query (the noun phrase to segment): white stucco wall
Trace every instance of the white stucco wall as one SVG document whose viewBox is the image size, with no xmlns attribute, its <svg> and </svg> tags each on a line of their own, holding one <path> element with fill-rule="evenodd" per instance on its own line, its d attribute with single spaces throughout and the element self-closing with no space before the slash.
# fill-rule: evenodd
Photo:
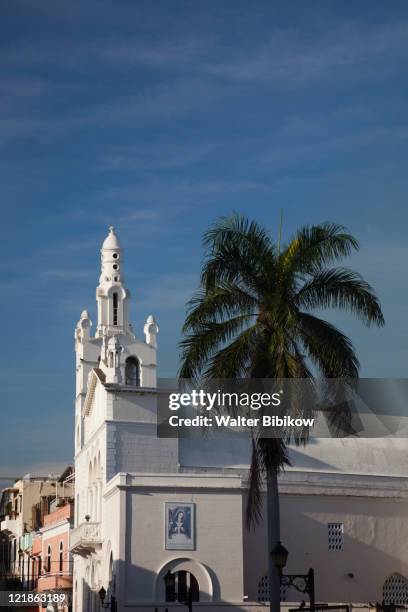
<svg viewBox="0 0 408 612">
<path fill-rule="evenodd" d="M 208 476 L 154 475 L 145 475 L 116 477 L 109 485 L 126 489 L 126 525 L 125 550 L 120 551 L 119 573 L 124 571 L 126 602 L 140 603 L 144 601 L 164 601 L 161 573 L 165 572 L 167 564 L 177 562 L 186 561 L 190 563 L 190 570 L 200 582 L 201 599 L 243 602 L 242 523 L 242 494 L 239 477 Z M 191 502 L 195 504 L 196 550 L 165 550 L 165 502 Z M 206 572 L 210 576 L 211 588 L 202 577 Z"/>
<path fill-rule="evenodd" d="M 408 536 L 408 526 L 406 518 L 408 513 L 408 479 L 397 479 L 392 489 L 380 487 L 375 478 L 361 482 L 355 479 L 349 482 L 333 481 L 329 476 L 316 483 L 299 484 L 301 479 L 300 474 L 297 482 L 290 485 L 281 484 L 281 540 L 290 552 L 285 573 L 306 573 L 310 566 L 315 569 L 316 583 L 316 597 L 319 601 L 366 603 L 370 601 L 382 601 L 382 587 L 387 577 L 396 571 L 408 577 L 408 556 L 405 543 Z M 245 594 L 252 600 L 256 600 L 259 577 L 267 572 L 266 525 L 262 525 L 253 532 L 244 531 L 244 560 Z M 328 526 L 329 522 L 344 523 L 344 545 L 342 551 L 328 551 Z M 291 592 L 291 600 L 296 599 L 296 593 Z"/>
</svg>

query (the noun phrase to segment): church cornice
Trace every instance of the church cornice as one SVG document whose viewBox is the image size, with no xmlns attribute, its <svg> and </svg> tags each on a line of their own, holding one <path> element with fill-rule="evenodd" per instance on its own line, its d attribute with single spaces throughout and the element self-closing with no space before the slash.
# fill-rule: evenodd
<svg viewBox="0 0 408 612">
<path fill-rule="evenodd" d="M 281 494 L 290 495 L 310 495 L 373 498 L 408 499 L 408 477 L 402 476 L 389 476 L 370 474 L 360 474 L 313 472 L 290 470 L 282 475 L 279 482 L 279 490 Z"/>
<path fill-rule="evenodd" d="M 160 392 L 157 388 L 149 387 L 145 387 L 135 386 L 118 383 L 104 383 L 105 389 L 110 392 L 121 393 L 127 392 L 135 393 L 139 395 L 156 395 Z"/>
<path fill-rule="evenodd" d="M 160 490 L 164 491 L 168 490 L 172 491 L 205 490 L 209 492 L 221 493 L 227 490 L 231 493 L 242 494 L 242 481 L 240 475 L 204 474 L 159 473 L 122 473 L 117 474 L 107 483 L 105 491 L 105 496 L 109 496 L 117 490 L 131 489 L 140 491 L 145 490 Z"/>
</svg>

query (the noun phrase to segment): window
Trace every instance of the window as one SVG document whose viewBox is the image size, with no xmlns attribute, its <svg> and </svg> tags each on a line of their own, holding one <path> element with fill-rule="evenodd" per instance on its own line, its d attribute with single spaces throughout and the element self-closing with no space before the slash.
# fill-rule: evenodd
<svg viewBox="0 0 408 612">
<path fill-rule="evenodd" d="M 339 551 L 343 550 L 343 538 L 344 528 L 343 523 L 328 523 L 328 547 L 329 551 Z"/>
<path fill-rule="evenodd" d="M 51 572 L 51 547 L 49 544 L 47 551 L 46 563 L 45 570 L 47 573 Z"/>
<path fill-rule="evenodd" d="M 59 547 L 59 572 L 62 573 L 63 571 L 63 543 L 61 540 Z"/>
<path fill-rule="evenodd" d="M 113 325 L 118 325 L 118 294 L 115 292 L 112 297 L 113 299 Z"/>
<path fill-rule="evenodd" d="M 130 357 L 126 360 L 125 367 L 125 384 L 135 386 L 140 386 L 140 368 L 138 359 L 135 357 Z"/>
<path fill-rule="evenodd" d="M 385 582 L 383 588 L 383 600 L 386 605 L 404 605 L 408 604 L 408 579 L 403 576 L 399 574 L 395 573 L 390 576 Z"/>
</svg>

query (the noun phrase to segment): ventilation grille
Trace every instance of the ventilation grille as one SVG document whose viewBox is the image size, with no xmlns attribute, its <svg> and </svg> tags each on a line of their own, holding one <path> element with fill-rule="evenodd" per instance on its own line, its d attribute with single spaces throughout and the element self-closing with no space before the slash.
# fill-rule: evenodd
<svg viewBox="0 0 408 612">
<path fill-rule="evenodd" d="M 328 547 L 329 551 L 339 551 L 343 550 L 343 538 L 344 528 L 342 523 L 328 523 Z"/>
<path fill-rule="evenodd" d="M 399 574 L 394 574 L 388 578 L 384 584 L 383 591 L 383 598 L 385 604 L 404 605 L 408 604 L 408 579 Z"/>
<path fill-rule="evenodd" d="M 259 581 L 258 586 L 258 603 L 265 603 L 270 601 L 269 577 L 266 573 Z M 287 587 L 281 585 L 280 592 L 280 601 L 286 601 Z"/>
</svg>

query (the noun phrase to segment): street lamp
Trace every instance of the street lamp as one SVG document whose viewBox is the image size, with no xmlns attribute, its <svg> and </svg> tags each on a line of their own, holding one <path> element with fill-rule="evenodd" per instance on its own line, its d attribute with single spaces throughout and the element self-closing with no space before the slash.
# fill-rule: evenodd
<svg viewBox="0 0 408 612">
<path fill-rule="evenodd" d="M 103 588 L 105 587 L 101 587 L 98 594 L 100 599 L 102 608 L 107 608 L 111 607 L 111 606 L 110 602 L 104 603 L 106 596 L 106 590 Z"/>
<path fill-rule="evenodd" d="M 288 551 L 283 545 L 279 540 L 271 552 L 272 561 L 278 569 L 280 577 L 283 569 L 286 565 L 288 556 Z"/>
<path fill-rule="evenodd" d="M 104 587 L 100 587 L 102 588 L 98 592 L 101 604 L 101 607 L 105 609 L 111 609 L 111 612 L 116 612 L 116 601 L 115 597 L 111 593 L 110 597 L 110 601 L 105 602 L 107 592 Z"/>
<path fill-rule="evenodd" d="M 315 595 L 314 572 L 313 568 L 310 568 L 307 574 L 301 575 L 289 574 L 283 575 L 282 570 L 286 565 L 289 552 L 287 550 L 279 540 L 270 554 L 275 567 L 278 569 L 280 577 L 280 585 L 287 588 L 292 587 L 302 594 L 308 594 L 310 601 L 310 608 L 311 612 L 315 612 Z"/>
</svg>

